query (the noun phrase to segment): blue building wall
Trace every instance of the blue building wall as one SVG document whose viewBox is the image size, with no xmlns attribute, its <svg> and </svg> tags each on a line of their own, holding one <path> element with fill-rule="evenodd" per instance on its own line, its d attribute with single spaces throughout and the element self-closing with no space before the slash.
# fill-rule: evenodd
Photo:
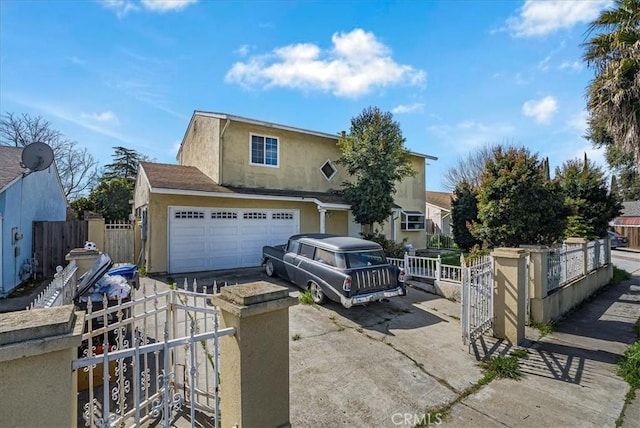
<svg viewBox="0 0 640 428">
<path fill-rule="evenodd" d="M 27 260 L 33 257 L 33 221 L 65 221 L 67 202 L 59 182 L 55 166 L 53 165 L 44 171 L 34 172 L 19 180 L 5 190 L 0 196 L 0 213 L 3 217 L 2 228 L 2 290 L 0 290 L 0 297 L 3 297 L 23 281 L 19 275 L 20 269 Z M 22 235 L 22 239 L 16 241 L 12 238 L 16 231 Z"/>
</svg>

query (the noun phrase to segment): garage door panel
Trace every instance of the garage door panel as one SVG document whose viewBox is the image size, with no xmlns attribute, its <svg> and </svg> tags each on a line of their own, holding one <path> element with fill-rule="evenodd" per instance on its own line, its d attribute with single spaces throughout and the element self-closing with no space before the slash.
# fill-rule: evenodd
<svg viewBox="0 0 640 428">
<path fill-rule="evenodd" d="M 172 207 L 169 214 L 169 271 L 173 273 L 255 266 L 259 265 L 262 255 L 262 246 L 267 245 L 276 245 L 284 243 L 290 236 L 299 232 L 299 211 L 295 210 L 208 208 Z"/>
</svg>

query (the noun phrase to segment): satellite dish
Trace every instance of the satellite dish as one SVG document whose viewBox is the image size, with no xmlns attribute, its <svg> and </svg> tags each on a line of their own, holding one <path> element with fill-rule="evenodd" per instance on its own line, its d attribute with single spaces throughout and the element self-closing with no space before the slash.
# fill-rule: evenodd
<svg viewBox="0 0 640 428">
<path fill-rule="evenodd" d="M 32 172 L 40 171 L 48 168 L 53 161 L 54 154 L 50 146 L 44 143 L 39 142 L 35 142 L 28 145 L 23 149 L 22 156 L 22 166 L 29 169 Z"/>
</svg>

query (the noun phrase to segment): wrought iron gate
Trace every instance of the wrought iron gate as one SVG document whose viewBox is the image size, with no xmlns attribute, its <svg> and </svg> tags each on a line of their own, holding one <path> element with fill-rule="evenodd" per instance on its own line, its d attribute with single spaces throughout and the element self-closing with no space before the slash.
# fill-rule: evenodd
<svg viewBox="0 0 640 428">
<path fill-rule="evenodd" d="M 462 318 L 461 316 L 463 344 L 470 346 L 476 339 L 489 330 L 493 328 L 494 317 L 493 294 L 494 279 L 493 276 L 493 258 L 490 256 L 485 256 L 470 261 L 468 266 L 463 263 L 462 270 Z"/>
<path fill-rule="evenodd" d="M 139 296 L 133 295 L 125 300 L 119 299 L 111 307 L 105 297 L 101 302 L 88 302 L 85 330 L 78 357 L 71 366 L 78 374 L 78 425 L 91 427 L 136 426 L 158 423 L 165 427 L 171 426 L 178 414 L 184 414 L 193 426 L 219 426 L 218 365 L 218 337 L 235 334 L 234 328 L 218 329 L 218 310 L 209 303 L 211 295 L 206 288 L 199 292 L 195 281 L 189 291 L 185 280 L 185 288 L 159 291 L 155 285 L 150 293 L 143 287 Z"/>
</svg>

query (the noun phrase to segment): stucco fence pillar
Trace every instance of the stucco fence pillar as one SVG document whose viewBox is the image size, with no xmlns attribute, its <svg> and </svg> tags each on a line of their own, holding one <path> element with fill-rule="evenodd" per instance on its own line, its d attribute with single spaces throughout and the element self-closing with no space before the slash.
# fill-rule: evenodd
<svg viewBox="0 0 640 428">
<path fill-rule="evenodd" d="M 526 308 L 526 289 L 529 285 L 526 266 L 528 251 L 523 249 L 513 248 L 496 248 L 491 254 L 494 259 L 494 279 L 495 283 L 494 290 L 494 336 L 508 341 L 516 345 L 521 344 L 525 338 Z"/>
<path fill-rule="evenodd" d="M 84 322 L 84 312 L 75 312 L 73 305 L 23 311 L 0 314 L 0 425 L 8 427 L 73 427 L 77 426 L 77 373 L 71 369 L 73 360 L 77 355 L 77 349 L 80 345 Z"/>
<path fill-rule="evenodd" d="M 105 247 L 105 219 L 101 217 L 92 217 L 87 219 L 88 238 L 87 240 L 95 243 L 99 251 L 104 251 Z"/>
<path fill-rule="evenodd" d="M 212 297 L 213 302 L 220 310 L 221 328 L 235 327 L 235 335 L 222 337 L 220 341 L 220 355 L 221 427 L 290 427 L 289 366 L 289 307 L 297 303 L 297 299 L 289 297 L 287 288 L 261 281 L 252 283 L 223 288 L 220 295 Z"/>
</svg>

